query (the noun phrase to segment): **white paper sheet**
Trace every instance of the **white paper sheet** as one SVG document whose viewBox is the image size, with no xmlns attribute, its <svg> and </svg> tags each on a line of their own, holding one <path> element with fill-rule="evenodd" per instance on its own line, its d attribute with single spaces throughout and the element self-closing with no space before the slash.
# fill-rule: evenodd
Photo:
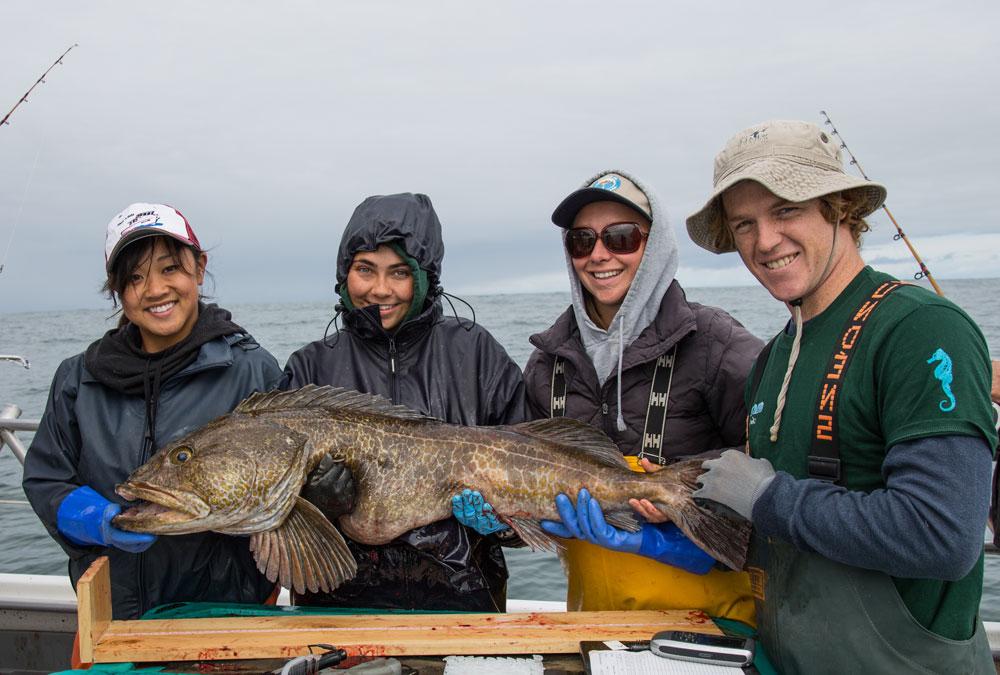
<svg viewBox="0 0 1000 675">
<path fill-rule="evenodd" d="M 733 667 L 713 665 L 660 657 L 649 651 L 639 652 L 609 650 L 607 651 L 590 651 L 591 675 L 740 675 L 741 669 Z"/>
</svg>

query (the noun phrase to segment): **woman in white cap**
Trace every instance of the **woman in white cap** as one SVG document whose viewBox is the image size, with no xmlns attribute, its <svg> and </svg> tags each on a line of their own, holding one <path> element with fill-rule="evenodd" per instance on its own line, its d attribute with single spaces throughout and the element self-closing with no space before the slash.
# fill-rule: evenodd
<svg viewBox="0 0 1000 675">
<path fill-rule="evenodd" d="M 604 171 L 562 200 L 551 218 L 562 229 L 573 305 L 546 331 L 530 338 L 536 348 L 525 369 L 526 390 L 532 417 L 568 416 L 597 426 L 613 440 L 634 470 L 651 470 L 680 458 L 743 444 L 745 412 L 741 394 L 747 372 L 762 343 L 723 310 L 689 302 L 675 277 L 679 257 L 674 232 L 651 190 L 635 177 L 620 171 Z M 542 526 L 552 534 L 567 538 L 568 606 L 574 610 L 701 609 L 711 615 L 753 623 L 753 603 L 747 574 L 715 568 L 714 560 L 685 537 L 673 523 L 653 523 L 665 519 L 648 501 L 633 504 L 649 521 L 635 534 L 618 530 L 605 522 L 599 506 L 583 489 L 574 506 L 564 494 L 556 498 L 562 523 L 543 521 Z"/>
<path fill-rule="evenodd" d="M 984 336 L 967 314 L 946 299 L 866 266 L 859 249 L 866 217 L 882 205 L 887 189 L 844 172 L 839 144 L 813 123 L 774 120 L 738 132 L 715 159 L 714 189 L 705 206 L 686 221 L 693 241 L 714 253 L 737 251 L 751 274 L 792 313 L 792 319 L 761 353 L 747 387 L 748 439 L 746 451 L 730 452 L 707 462 L 696 497 L 724 505 L 754 523 L 755 537 L 749 564 L 755 571 L 760 639 L 781 673 L 995 673 L 990 648 L 978 614 L 983 582 L 983 535 L 989 503 L 991 459 L 997 438 L 990 402 L 990 364 Z"/>
<path fill-rule="evenodd" d="M 129 206 L 109 223 L 106 235 L 106 292 L 122 313 L 120 325 L 89 346 L 85 352 L 64 360 L 55 373 L 44 415 L 25 459 L 23 490 L 44 525 L 69 556 L 69 572 L 73 585 L 98 556 L 110 557 L 112 607 L 114 619 L 134 619 L 155 606 L 176 601 L 263 602 L 275 588 L 257 570 L 245 538 L 209 533 L 162 537 L 119 530 L 111 522 L 123 505 L 114 488 L 152 455 L 156 448 L 226 413 L 254 391 L 273 389 L 282 374 L 276 362 L 223 308 L 202 302 L 201 289 L 208 260 L 187 220 L 174 207 L 142 203 Z"/>
</svg>

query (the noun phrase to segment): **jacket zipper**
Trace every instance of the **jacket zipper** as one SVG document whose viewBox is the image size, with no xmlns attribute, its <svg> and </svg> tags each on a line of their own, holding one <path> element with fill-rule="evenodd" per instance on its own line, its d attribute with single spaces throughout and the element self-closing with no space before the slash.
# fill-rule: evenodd
<svg viewBox="0 0 1000 675">
<path fill-rule="evenodd" d="M 145 612 L 147 600 L 144 581 L 144 564 L 145 552 L 138 552 L 136 562 L 137 568 L 138 610 L 139 610 L 137 618 L 141 618 Z M 143 442 L 141 452 L 141 461 L 139 466 L 143 465 L 148 461 L 152 454 L 151 433 L 148 427 L 144 434 Z"/>
<path fill-rule="evenodd" d="M 397 354 L 396 345 L 394 338 L 390 336 L 389 341 L 389 353 L 390 375 L 390 389 L 393 403 L 398 403 L 399 397 L 399 393 L 397 390 L 396 365 L 396 358 Z"/>
<path fill-rule="evenodd" d="M 138 598 L 139 612 L 137 618 L 141 618 L 146 609 L 146 596 L 144 582 L 144 574 L 143 570 L 144 564 L 145 552 L 141 552 L 137 554 L 138 560 L 137 559 Z"/>
</svg>

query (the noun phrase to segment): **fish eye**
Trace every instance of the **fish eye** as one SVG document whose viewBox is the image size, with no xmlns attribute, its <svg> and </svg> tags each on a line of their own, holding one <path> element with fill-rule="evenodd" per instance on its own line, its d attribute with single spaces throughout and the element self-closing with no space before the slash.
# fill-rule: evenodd
<svg viewBox="0 0 1000 675">
<path fill-rule="evenodd" d="M 170 456 L 171 461 L 176 464 L 181 464 L 186 462 L 193 457 L 193 452 L 190 447 L 182 446 L 171 451 Z"/>
</svg>

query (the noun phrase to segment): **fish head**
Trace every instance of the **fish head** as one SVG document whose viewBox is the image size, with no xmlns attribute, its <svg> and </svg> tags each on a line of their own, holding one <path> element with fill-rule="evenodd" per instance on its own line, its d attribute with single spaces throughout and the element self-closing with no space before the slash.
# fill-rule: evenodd
<svg viewBox="0 0 1000 675">
<path fill-rule="evenodd" d="M 128 500 L 145 500 L 115 516 L 114 525 L 124 530 L 163 534 L 180 534 L 212 530 L 222 532 L 249 533 L 280 522 L 291 508 L 305 478 L 308 437 L 284 426 L 248 415 L 230 415 L 219 419 L 163 447 L 147 462 L 135 470 L 125 482 L 116 487 L 116 493 Z"/>
</svg>

